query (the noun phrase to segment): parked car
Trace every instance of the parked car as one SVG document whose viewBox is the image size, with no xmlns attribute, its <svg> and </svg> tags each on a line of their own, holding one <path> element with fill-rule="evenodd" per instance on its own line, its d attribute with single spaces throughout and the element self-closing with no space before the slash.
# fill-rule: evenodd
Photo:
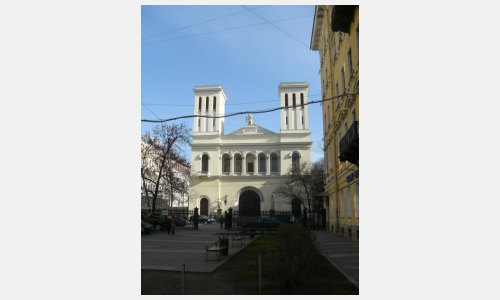
<svg viewBox="0 0 500 300">
<path fill-rule="evenodd" d="M 160 214 L 149 214 L 144 218 L 144 222 L 145 221 L 153 225 L 159 225 L 161 226 L 164 222 L 164 218 L 166 217 Z"/>
<path fill-rule="evenodd" d="M 153 232 L 154 227 L 153 225 L 143 220 L 141 220 L 141 235 L 144 234 L 149 234 L 152 230 Z"/>
<path fill-rule="evenodd" d="M 210 224 L 211 222 L 207 216 L 205 215 L 199 215 L 198 218 L 198 223 L 206 224 Z M 191 222 L 194 222 L 194 216 L 191 216 L 190 219 Z"/>
<path fill-rule="evenodd" d="M 186 226 L 187 222 L 186 218 L 182 216 L 178 215 L 176 215 L 176 226 L 178 227 L 182 227 Z"/>
</svg>

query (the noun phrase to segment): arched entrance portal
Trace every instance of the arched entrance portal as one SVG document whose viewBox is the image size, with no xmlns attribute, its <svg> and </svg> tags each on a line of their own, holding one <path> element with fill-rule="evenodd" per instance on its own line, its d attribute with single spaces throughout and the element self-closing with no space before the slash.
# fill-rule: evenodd
<svg viewBox="0 0 500 300">
<path fill-rule="evenodd" d="M 300 218 L 301 214 L 301 204 L 299 199 L 296 198 L 292 200 L 292 213 L 296 218 Z"/>
<path fill-rule="evenodd" d="M 207 215 L 208 217 L 208 199 L 204 198 L 203 197 L 200 201 L 200 215 Z"/>
<path fill-rule="evenodd" d="M 258 193 L 252 190 L 247 190 L 243 192 L 242 192 L 239 198 L 239 215 L 242 216 L 259 216 L 260 214 L 260 197 Z"/>
</svg>

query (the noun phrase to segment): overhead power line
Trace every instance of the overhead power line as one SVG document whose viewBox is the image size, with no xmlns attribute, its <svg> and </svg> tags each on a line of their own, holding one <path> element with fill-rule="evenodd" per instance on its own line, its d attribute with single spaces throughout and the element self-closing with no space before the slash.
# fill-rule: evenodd
<svg viewBox="0 0 500 300">
<path fill-rule="evenodd" d="M 194 107 L 194 104 L 178 104 L 160 103 L 142 103 L 149 106 L 160 106 L 179 107 Z M 227 103 L 224 105 L 237 105 L 248 104 L 263 103 L 276 102 L 280 100 L 278 99 L 274 99 L 276 100 L 267 100 L 259 101 L 243 102 Z M 309 95 L 309 97 L 312 96 L 317 96 L 322 94 L 311 94 L 313 95 Z"/>
<path fill-rule="evenodd" d="M 141 122 L 157 123 L 161 123 L 181 119 L 199 117 L 214 119 L 229 117 L 246 114 L 258 114 L 267 113 L 283 109 L 287 109 L 289 107 L 279 107 L 275 108 L 261 110 L 249 111 L 237 112 L 228 114 L 221 116 L 197 115 L 189 115 L 177 117 L 166 119 L 152 120 L 146 119 L 142 119 Z M 332 100 L 338 98 L 342 97 L 347 96 L 357 95 L 359 93 L 352 93 L 350 94 L 345 94 L 333 97 L 320 100 L 315 100 L 304 104 L 304 106 L 314 104 L 320 103 Z M 298 105 L 301 106 L 303 105 Z"/>
<path fill-rule="evenodd" d="M 242 6 L 250 12 L 263 20 L 267 23 L 286 35 L 299 43 L 309 49 L 309 46 L 291 34 L 282 29 L 276 25 L 272 22 L 245 6 Z"/>
<path fill-rule="evenodd" d="M 163 40 L 147 42 L 141 44 L 144 46 L 167 42 L 182 39 L 191 38 L 204 35 L 216 33 L 229 31 L 247 28 L 264 25 L 269 23 L 270 22 L 281 22 L 304 18 L 314 16 L 312 15 L 304 15 L 302 16 L 294 17 L 283 19 L 278 20 L 252 24 L 233 27 L 212 31 L 195 34 L 188 35 L 175 37 Z"/>
<path fill-rule="evenodd" d="M 245 10 L 241 10 L 225 15 L 206 20 L 188 25 L 172 29 L 171 30 L 160 33 L 146 37 L 145 37 L 141 39 L 142 41 L 153 38 L 163 35 L 171 33 L 177 31 L 183 30 L 187 28 L 203 24 L 222 19 L 239 14 L 247 12 L 246 8 Z M 263 5 L 255 7 L 252 9 L 257 9 L 265 6 Z"/>
</svg>

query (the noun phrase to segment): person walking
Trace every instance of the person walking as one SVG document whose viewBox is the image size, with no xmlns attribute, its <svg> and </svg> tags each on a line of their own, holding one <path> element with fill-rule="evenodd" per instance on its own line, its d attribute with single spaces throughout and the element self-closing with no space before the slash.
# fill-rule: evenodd
<svg viewBox="0 0 500 300">
<path fill-rule="evenodd" d="M 176 221 L 176 216 L 174 215 L 172 216 L 171 225 L 172 235 L 175 235 Z"/>
<path fill-rule="evenodd" d="M 224 221 L 224 217 L 221 215 L 219 220 L 220 224 L 220 229 L 223 229 Z"/>
<path fill-rule="evenodd" d="M 169 216 L 166 217 L 166 222 L 165 226 L 168 234 L 170 235 L 172 224 L 171 225 L 171 220 Z"/>
</svg>

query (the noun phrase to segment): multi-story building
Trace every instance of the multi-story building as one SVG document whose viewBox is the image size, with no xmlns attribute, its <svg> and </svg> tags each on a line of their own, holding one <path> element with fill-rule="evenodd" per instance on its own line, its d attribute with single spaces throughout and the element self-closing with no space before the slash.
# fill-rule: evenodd
<svg viewBox="0 0 500 300">
<path fill-rule="evenodd" d="M 281 129 L 279 134 L 255 124 L 252 114 L 247 116 L 247 125 L 229 134 L 224 135 L 224 114 L 227 98 L 222 86 L 199 86 L 194 88 L 194 114 L 201 117 L 194 117 L 191 164 L 192 164 L 190 186 L 190 209 L 198 207 L 201 214 L 206 215 L 232 209 L 239 211 L 239 216 L 258 216 L 264 210 L 289 211 L 300 211 L 300 203 L 277 195 L 274 191 L 290 179 L 288 172 L 292 163 L 309 162 L 311 145 L 308 123 L 308 84 L 303 82 L 281 83 L 279 87 L 280 106 L 287 108 L 281 110 Z"/>
<path fill-rule="evenodd" d="M 325 193 L 326 197 L 325 205 L 328 230 L 355 240 L 359 240 L 359 135 L 358 131 L 359 103 L 359 5 L 336 5 L 330 6 L 316 5 L 311 41 L 311 49 L 319 52 L 321 68 L 322 94 L 324 102 L 322 103 L 324 144 L 324 156 L 326 179 Z"/>
<path fill-rule="evenodd" d="M 156 204 L 155 211 L 158 211 L 175 207 L 188 207 L 190 164 L 177 157 L 173 156 L 165 162 L 168 170 L 164 170 L 162 178 L 158 181 L 158 171 L 159 167 L 158 162 L 158 157 L 162 155 L 149 144 L 141 141 L 141 152 L 142 168 L 141 172 L 145 172 L 141 176 L 141 211 L 149 211 L 153 208 L 151 203 L 153 194 L 155 190 L 157 181 L 159 183 L 158 192 L 158 196 Z M 143 176 L 149 179 L 144 181 Z M 146 196 L 146 189 L 149 194 Z M 166 179 L 168 175 L 169 180 Z"/>
</svg>

